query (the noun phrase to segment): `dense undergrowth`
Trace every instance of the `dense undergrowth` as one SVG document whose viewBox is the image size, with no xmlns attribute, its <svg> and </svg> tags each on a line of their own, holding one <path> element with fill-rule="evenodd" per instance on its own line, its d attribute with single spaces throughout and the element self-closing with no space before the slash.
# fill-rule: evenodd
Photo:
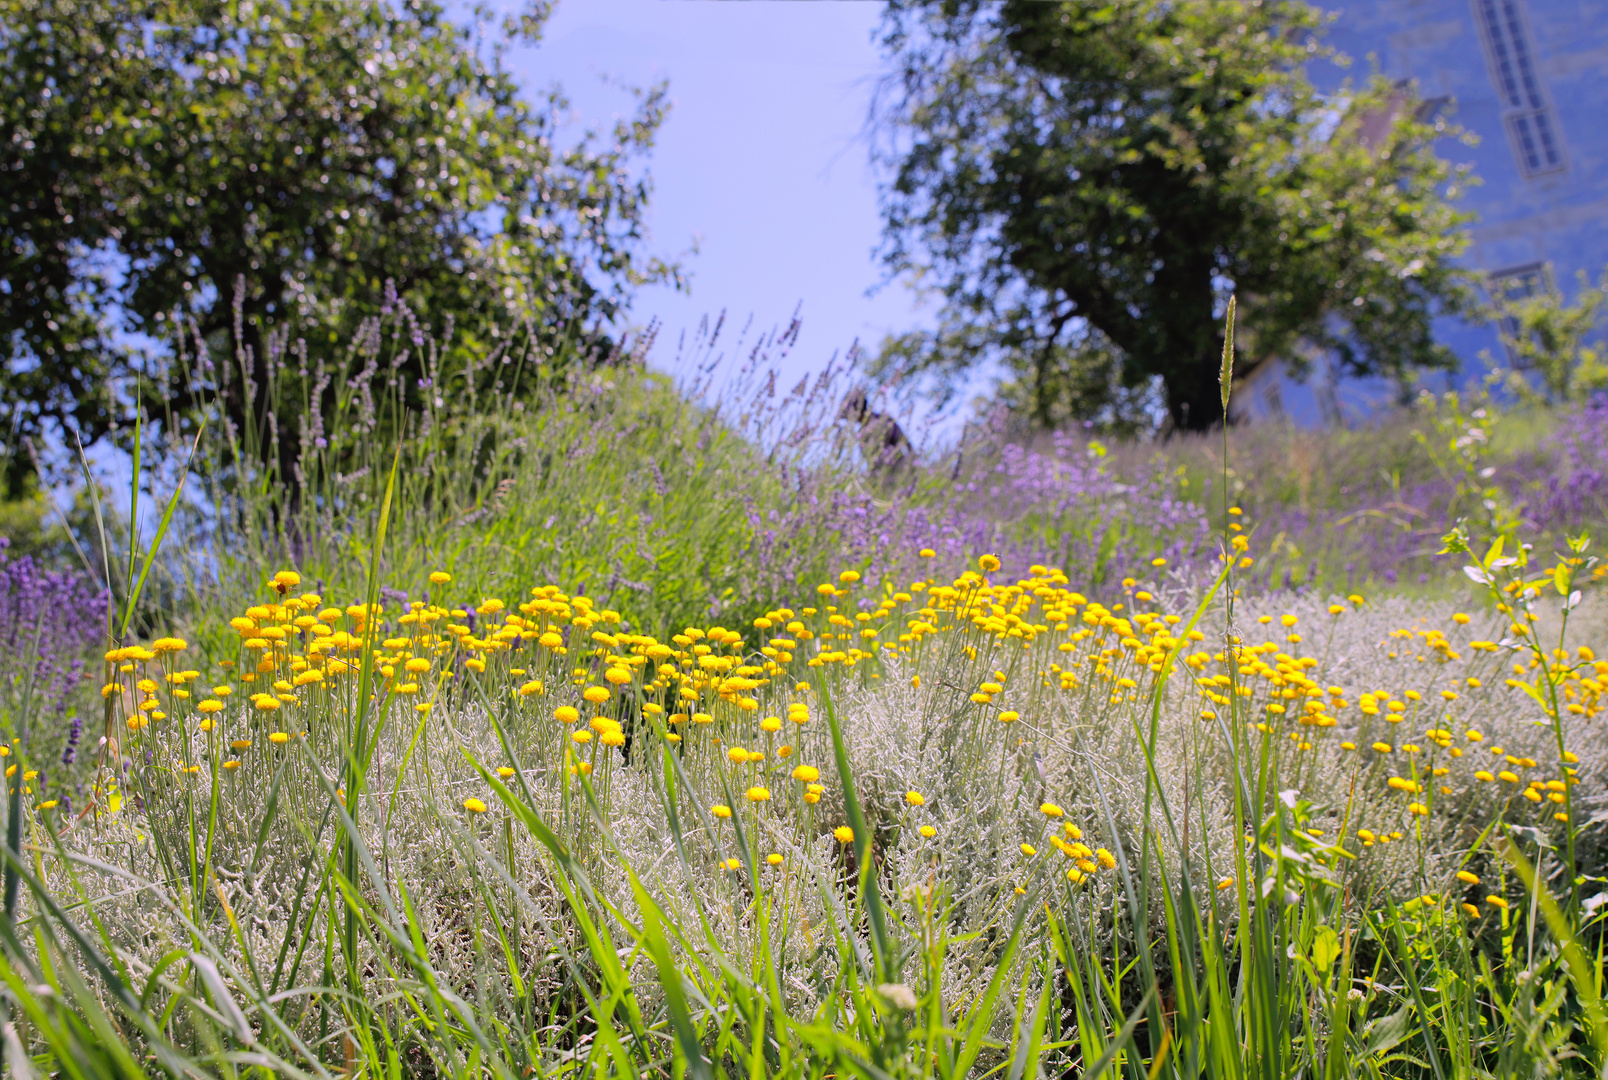
<svg viewBox="0 0 1608 1080">
<path fill-rule="evenodd" d="M 1604 859 L 1602 571 L 1584 534 L 1604 523 L 1603 407 L 1557 417 L 1442 396 L 1370 432 L 1234 431 L 1221 441 L 1108 446 L 1089 434 L 1017 440 L 983 422 L 947 448 L 867 468 L 860 433 L 838 411 L 853 366 L 780 388 L 770 367 L 787 336 L 730 347 L 747 358 L 723 384 L 716 330 L 670 382 L 623 356 L 517 387 L 524 360 L 510 354 L 501 394 L 456 409 L 476 380 L 431 367 L 441 391 L 418 412 L 355 392 L 305 395 L 297 447 L 219 422 L 166 452 L 132 506 L 86 490 L 80 531 L 0 554 L 9 792 L 3 932 L 6 1066 L 20 1075 L 299 1075 L 1302 1076 L 1599 1075 L 1608 1050 L 1602 1006 Z M 324 386 L 368 386 L 394 348 L 433 348 L 402 318 L 372 327 Z M 326 374 L 280 358 L 285 409 Z"/>
</svg>

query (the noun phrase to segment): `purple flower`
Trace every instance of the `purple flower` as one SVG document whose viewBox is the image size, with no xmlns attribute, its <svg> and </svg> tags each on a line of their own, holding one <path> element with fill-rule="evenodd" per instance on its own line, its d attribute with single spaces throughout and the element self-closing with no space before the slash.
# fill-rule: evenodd
<svg viewBox="0 0 1608 1080">
<path fill-rule="evenodd" d="M 107 593 L 81 574 L 43 570 L 32 557 L 9 558 L 10 540 L 0 536 L 0 679 L 13 684 L 16 676 L 30 670 L 35 683 L 36 717 L 70 718 L 62 761 L 72 763 L 82 731 L 82 720 L 72 707 L 72 690 L 84 681 L 86 654 L 92 654 L 106 633 Z"/>
</svg>

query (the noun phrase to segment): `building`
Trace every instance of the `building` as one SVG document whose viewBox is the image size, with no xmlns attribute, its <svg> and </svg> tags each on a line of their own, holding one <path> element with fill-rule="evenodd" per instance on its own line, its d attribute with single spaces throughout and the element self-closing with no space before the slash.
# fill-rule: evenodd
<svg viewBox="0 0 1608 1080">
<path fill-rule="evenodd" d="M 1375 69 L 1393 81 L 1411 83 L 1419 99 L 1480 140 L 1473 148 L 1448 139 L 1440 150 L 1449 161 L 1470 163 L 1481 182 L 1462 191 L 1457 203 L 1475 214 L 1465 261 L 1480 273 L 1489 292 L 1521 297 L 1537 289 L 1547 276 L 1572 299 L 1582 270 L 1596 280 L 1608 266 L 1608 0 L 1316 0 L 1335 16 L 1326 43 L 1353 59 L 1348 72 L 1324 63 L 1311 72 L 1320 87 L 1338 87 L 1347 76 L 1358 82 Z M 1306 382 L 1296 382 L 1272 364 L 1248 377 L 1238 415 L 1251 419 L 1284 416 L 1297 423 L 1342 422 L 1360 417 L 1390 400 L 1398 391 L 1384 380 L 1337 380 L 1321 357 Z M 1437 336 L 1463 360 L 1455 383 L 1477 381 L 1491 366 L 1509 363 L 1497 327 L 1446 319 L 1437 324 Z"/>
</svg>

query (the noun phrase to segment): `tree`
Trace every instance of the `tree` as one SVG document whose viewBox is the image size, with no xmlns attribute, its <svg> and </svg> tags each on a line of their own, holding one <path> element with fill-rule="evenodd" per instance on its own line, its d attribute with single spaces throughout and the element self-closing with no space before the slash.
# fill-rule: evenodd
<svg viewBox="0 0 1608 1080">
<path fill-rule="evenodd" d="M 874 155 L 890 176 L 882 191 L 886 269 L 943 292 L 941 329 L 891 341 L 880 358 L 882 368 L 931 375 L 948 391 L 959 374 L 992 363 L 1007 373 L 1007 393 L 1040 425 L 1066 414 L 1127 419 L 1153 389 L 1177 428 L 1203 429 L 1219 422 L 1220 316 L 1229 294 L 1239 294 L 1242 356 L 1282 358 L 1299 373 L 1311 348 L 1333 350 L 1348 371 L 1394 374 L 1456 363 L 1431 337 L 1431 318 L 1467 303 L 1466 281 L 1453 260 L 1462 248 L 1461 217 L 1441 196 L 1457 176 L 1429 147 L 1447 126 L 1419 119 L 1410 89 L 1381 83 L 1325 98 L 1302 70 L 1319 50 L 1320 13 L 1293 0 L 1007 2 L 894 0 L 884 25 L 883 44 L 897 65 L 872 114 L 881 138 Z"/>
<path fill-rule="evenodd" d="M 1601 314 L 1608 301 L 1608 270 L 1595 285 L 1583 269 L 1577 273 L 1578 289 L 1575 301 L 1570 303 L 1553 279 L 1550 264 L 1515 287 L 1493 288 L 1490 316 L 1496 324 L 1515 369 L 1509 384 L 1521 395 L 1561 404 L 1583 403 L 1608 388 L 1608 351 L 1603 342 Z M 1540 394 L 1527 376 L 1523 372 L 1532 372 Z"/>
<path fill-rule="evenodd" d="M 19 490 L 27 457 L 10 445 L 55 427 L 90 442 L 126 424 L 140 399 L 187 417 L 184 403 L 222 392 L 233 421 L 263 421 L 271 408 L 270 335 L 290 328 L 314 352 L 347 340 L 397 296 L 437 329 L 454 322 L 460 348 L 478 348 L 516 324 L 545 339 L 546 355 L 564 335 L 601 336 L 628 303 L 635 285 L 680 277 L 676 268 L 644 254 L 642 220 L 651 185 L 632 166 L 651 146 L 665 107 L 662 87 L 640 94 L 638 113 L 603 140 L 591 133 L 564 150 L 555 145 L 557 117 L 568 105 L 556 89 L 532 108 L 474 27 L 455 26 L 431 0 L 351 0 L 336 4 L 260 0 L 0 0 L 0 324 L 9 490 Z M 153 347 L 170 355 L 176 333 L 198 338 L 218 357 L 241 357 L 242 377 L 226 383 L 171 363 L 159 384 L 140 377 Z M 511 32 L 537 35 L 547 5 L 537 4 Z M 281 445 L 294 445 L 295 415 L 273 417 Z M 417 355 L 402 374 L 419 375 Z"/>
</svg>

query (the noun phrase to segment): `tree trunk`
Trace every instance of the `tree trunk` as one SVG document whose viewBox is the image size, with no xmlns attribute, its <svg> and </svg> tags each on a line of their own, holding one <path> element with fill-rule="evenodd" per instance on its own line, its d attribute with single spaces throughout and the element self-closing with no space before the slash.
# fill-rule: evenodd
<svg viewBox="0 0 1608 1080">
<path fill-rule="evenodd" d="M 1186 363 L 1180 364 L 1166 380 L 1167 406 L 1174 430 L 1207 431 L 1223 421 L 1219 377 L 1221 366 L 1221 343 L 1219 339 L 1215 353 L 1205 353 Z"/>
</svg>

